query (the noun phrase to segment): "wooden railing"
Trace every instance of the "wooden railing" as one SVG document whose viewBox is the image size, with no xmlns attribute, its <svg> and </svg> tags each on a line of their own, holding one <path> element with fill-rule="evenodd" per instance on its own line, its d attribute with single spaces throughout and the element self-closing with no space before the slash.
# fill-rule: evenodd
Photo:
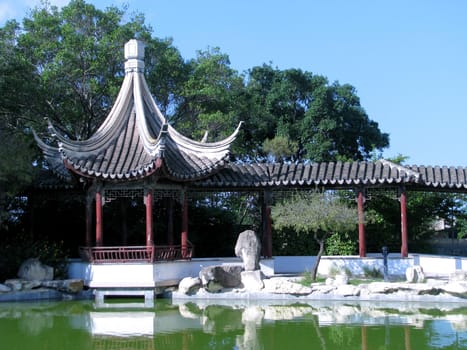
<svg viewBox="0 0 467 350">
<path fill-rule="evenodd" d="M 190 243 L 187 247 L 183 248 L 180 245 L 176 246 L 172 245 L 154 246 L 125 246 L 103 247 L 80 247 L 80 255 L 83 260 L 94 263 L 114 263 L 137 262 L 148 262 L 178 260 L 182 259 L 189 260 L 192 258 L 193 251 L 193 247 Z"/>
</svg>

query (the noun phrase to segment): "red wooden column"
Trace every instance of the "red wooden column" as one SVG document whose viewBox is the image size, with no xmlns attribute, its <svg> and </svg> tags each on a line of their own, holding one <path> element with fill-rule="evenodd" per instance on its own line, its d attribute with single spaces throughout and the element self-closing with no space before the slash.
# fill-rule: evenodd
<svg viewBox="0 0 467 350">
<path fill-rule="evenodd" d="M 102 246 L 103 244 L 103 208 L 102 195 L 101 190 L 97 190 L 96 195 L 95 193 L 96 211 L 96 246 Z"/>
<path fill-rule="evenodd" d="M 146 209 L 146 246 L 148 247 L 152 247 L 154 243 L 153 236 L 153 190 L 148 188 L 145 192 L 144 202 Z"/>
<path fill-rule="evenodd" d="M 85 223 L 86 227 L 85 228 L 85 232 L 86 236 L 85 237 L 85 244 L 88 248 L 92 246 L 92 223 L 93 213 L 92 209 L 93 199 L 91 194 L 87 194 L 86 198 L 85 209 Z"/>
<path fill-rule="evenodd" d="M 358 192 L 357 198 L 358 220 L 359 245 L 359 256 L 361 257 L 365 257 L 366 255 L 365 228 L 364 221 L 364 204 L 365 200 L 363 192 L 363 189 L 359 189 Z"/>
<path fill-rule="evenodd" d="M 405 188 L 401 188 L 400 195 L 400 200 L 401 222 L 401 242 L 402 240 L 401 248 L 401 257 L 407 257 L 408 255 L 408 240 L 407 217 L 407 210 L 406 193 Z"/>
<path fill-rule="evenodd" d="M 186 258 L 187 256 L 188 240 L 188 200 L 186 192 L 183 194 L 182 213 L 182 222 L 181 243 L 181 248 L 182 258 Z"/>
</svg>

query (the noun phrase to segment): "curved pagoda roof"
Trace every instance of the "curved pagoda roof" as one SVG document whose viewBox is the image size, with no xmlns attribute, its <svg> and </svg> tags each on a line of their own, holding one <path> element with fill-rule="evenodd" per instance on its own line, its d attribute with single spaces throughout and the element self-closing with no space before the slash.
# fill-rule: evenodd
<svg viewBox="0 0 467 350">
<path fill-rule="evenodd" d="M 49 130 L 58 143 L 58 147 L 47 145 L 36 136 L 37 141 L 46 159 L 54 173 L 65 179 L 71 177 L 67 170 L 80 176 L 112 181 L 139 179 L 155 174 L 177 181 L 191 181 L 204 178 L 223 168 L 229 157 L 231 143 L 235 140 L 240 128 L 240 124 L 232 135 L 221 141 L 212 143 L 198 142 L 183 136 L 170 125 L 157 106 L 149 90 L 143 73 L 144 67 L 144 45 L 136 40 L 130 40 L 125 46 L 125 75 L 120 92 L 109 114 L 99 128 L 89 139 L 80 141 L 71 140 L 58 132 L 53 126 L 49 124 Z"/>
</svg>

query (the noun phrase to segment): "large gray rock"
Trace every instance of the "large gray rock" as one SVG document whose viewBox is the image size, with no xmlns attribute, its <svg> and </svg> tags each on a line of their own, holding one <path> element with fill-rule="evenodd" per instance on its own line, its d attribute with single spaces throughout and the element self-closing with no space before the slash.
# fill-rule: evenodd
<svg viewBox="0 0 467 350">
<path fill-rule="evenodd" d="M 42 264 L 39 260 L 34 258 L 30 258 L 23 262 L 20 267 L 18 273 L 18 278 L 29 281 L 36 281 L 53 280 L 54 276 L 54 272 L 52 267 Z"/>
<path fill-rule="evenodd" d="M 411 266 L 413 267 L 408 267 L 406 270 L 406 278 L 407 282 L 412 283 L 421 283 L 425 282 L 425 275 L 421 266 Z"/>
<path fill-rule="evenodd" d="M 23 288 L 23 281 L 19 279 L 9 279 L 5 281 L 4 284 L 12 290 L 10 291 L 21 291 Z"/>
<path fill-rule="evenodd" d="M 0 284 L 0 293 L 7 293 L 12 291 L 12 289 L 8 286 L 4 284 Z"/>
<path fill-rule="evenodd" d="M 449 282 L 462 282 L 467 281 L 467 275 L 466 271 L 461 270 L 457 269 L 459 270 L 456 270 L 452 273 L 449 276 Z"/>
<path fill-rule="evenodd" d="M 211 292 L 217 292 L 225 288 L 238 288 L 242 286 L 241 279 L 241 273 L 243 270 L 242 266 L 238 265 L 219 265 L 215 266 L 210 266 L 202 268 L 199 274 L 203 287 L 207 290 Z"/>
<path fill-rule="evenodd" d="M 241 272 L 241 280 L 245 290 L 250 291 L 258 291 L 264 288 L 263 278 L 262 274 L 260 270 L 256 270 L 254 271 L 245 271 Z"/>
<path fill-rule="evenodd" d="M 343 297 L 350 296 L 356 296 L 360 295 L 360 288 L 356 286 L 345 284 L 341 285 L 338 285 L 335 291 L 334 290 L 334 295 L 345 296 Z"/>
<path fill-rule="evenodd" d="M 263 280 L 264 286 L 264 291 L 269 293 L 280 294 L 303 295 L 307 295 L 313 292 L 311 288 L 289 280 L 288 278 L 282 277 L 277 277 Z M 331 287 L 332 290 L 335 287 Z"/>
<path fill-rule="evenodd" d="M 237 240 L 235 247 L 235 255 L 241 258 L 244 264 L 245 271 L 252 271 L 260 269 L 259 262 L 260 261 L 261 245 L 260 241 L 254 231 L 250 230 L 247 230 L 240 233 Z"/>
<path fill-rule="evenodd" d="M 201 279 L 198 277 L 186 277 L 181 280 L 178 287 L 178 291 L 181 293 L 189 295 L 195 293 L 200 289 L 201 285 Z"/>
</svg>

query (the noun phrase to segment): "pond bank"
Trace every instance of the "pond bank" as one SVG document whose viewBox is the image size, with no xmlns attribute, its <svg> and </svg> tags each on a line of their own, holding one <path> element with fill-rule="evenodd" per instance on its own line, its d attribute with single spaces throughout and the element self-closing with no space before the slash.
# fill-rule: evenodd
<svg viewBox="0 0 467 350">
<path fill-rule="evenodd" d="M 203 288 L 192 294 L 185 294 L 175 290 L 168 290 L 160 296 L 176 301 L 217 300 L 239 300 L 276 301 L 283 300 L 295 302 L 315 300 L 330 301 L 358 301 L 425 302 L 429 303 L 440 302 L 467 303 L 467 282 L 459 281 L 449 281 L 438 279 L 429 279 L 423 283 L 393 282 L 377 282 L 363 283 L 356 285 L 349 284 L 331 285 L 324 283 L 314 283 L 309 288 L 298 283 L 298 277 L 272 277 L 265 280 L 265 288 L 257 291 L 249 291 L 242 289 L 226 289 L 217 293 L 206 292 Z M 93 289 L 84 290 L 77 293 L 68 293 L 56 290 L 44 288 L 25 291 L 14 291 L 6 293 L 0 293 L 0 302 L 13 302 L 67 300 L 89 300 L 94 298 Z"/>
<path fill-rule="evenodd" d="M 49 301 L 72 300 L 81 300 L 92 299 L 93 295 L 91 290 L 82 291 L 78 293 L 67 293 L 51 289 L 41 288 L 39 289 L 34 289 L 26 291 L 15 291 L 4 293 L 0 293 L 0 302 L 19 302 L 42 301 Z"/>
<path fill-rule="evenodd" d="M 298 283 L 299 277 L 274 277 L 264 280 L 264 288 L 256 291 L 240 289 L 224 290 L 218 293 L 211 293 L 202 288 L 195 292 L 186 294 L 176 291 L 170 293 L 170 297 L 174 300 L 262 300 L 294 300 L 298 301 L 317 300 L 385 301 L 449 302 L 467 303 L 467 281 L 451 281 L 440 279 L 429 279 L 425 282 L 421 283 L 395 282 L 377 282 L 361 283 L 357 285 L 347 284 L 313 283 L 309 288 Z"/>
</svg>

